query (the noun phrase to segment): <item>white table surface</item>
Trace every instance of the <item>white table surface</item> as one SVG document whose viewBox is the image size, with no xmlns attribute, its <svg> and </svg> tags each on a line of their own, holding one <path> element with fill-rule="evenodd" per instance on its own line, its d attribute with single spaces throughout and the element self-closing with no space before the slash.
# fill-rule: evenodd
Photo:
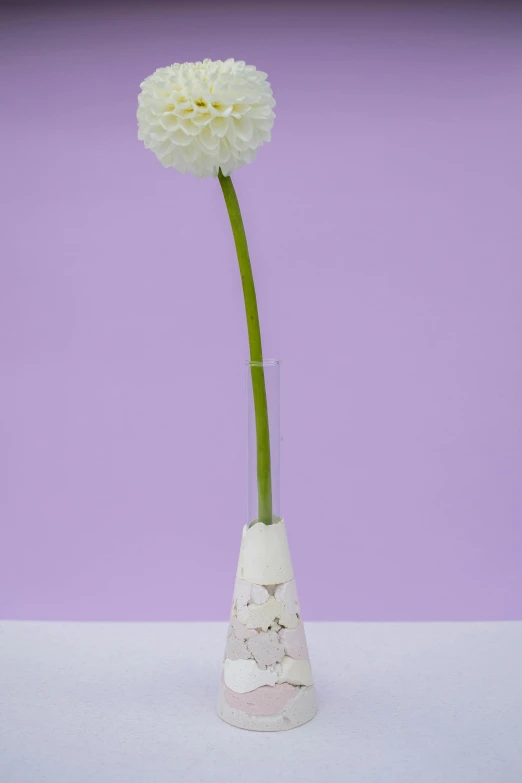
<svg viewBox="0 0 522 783">
<path fill-rule="evenodd" d="M 0 622 L 0 783 L 168 783 L 237 781 L 241 783 L 308 783 L 522 783 L 522 623 L 307 623 L 307 631 L 321 713 L 308 725 L 288 732 L 263 734 L 234 729 L 218 719 L 214 710 L 226 632 L 225 623 L 50 623 Z"/>
</svg>

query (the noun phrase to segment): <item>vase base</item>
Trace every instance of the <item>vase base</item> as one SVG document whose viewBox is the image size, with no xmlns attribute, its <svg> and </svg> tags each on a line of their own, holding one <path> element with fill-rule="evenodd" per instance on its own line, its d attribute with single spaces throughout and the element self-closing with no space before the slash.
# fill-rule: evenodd
<svg viewBox="0 0 522 783">
<path fill-rule="evenodd" d="M 296 696 L 287 704 L 282 712 L 271 714 L 252 714 L 232 707 L 227 703 L 223 684 L 220 689 L 217 712 L 219 717 L 227 723 L 235 727 L 253 731 L 282 731 L 296 728 L 310 721 L 318 712 L 314 686 L 296 688 Z"/>
</svg>

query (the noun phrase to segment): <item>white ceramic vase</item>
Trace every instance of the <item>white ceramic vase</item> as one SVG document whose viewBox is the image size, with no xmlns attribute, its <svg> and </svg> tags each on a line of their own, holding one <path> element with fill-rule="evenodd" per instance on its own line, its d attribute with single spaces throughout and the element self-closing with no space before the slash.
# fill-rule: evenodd
<svg viewBox="0 0 522 783">
<path fill-rule="evenodd" d="M 255 520 L 257 502 L 255 471 L 255 417 L 249 415 L 249 518 L 254 520 L 245 526 L 243 531 L 218 700 L 218 715 L 234 727 L 259 731 L 279 731 L 298 727 L 315 716 L 317 709 L 312 673 L 288 544 L 284 519 L 274 515 L 272 524 L 268 525 Z M 266 384 L 270 416 L 270 432 L 274 510 L 279 508 L 279 362 L 266 362 L 265 367 Z"/>
</svg>

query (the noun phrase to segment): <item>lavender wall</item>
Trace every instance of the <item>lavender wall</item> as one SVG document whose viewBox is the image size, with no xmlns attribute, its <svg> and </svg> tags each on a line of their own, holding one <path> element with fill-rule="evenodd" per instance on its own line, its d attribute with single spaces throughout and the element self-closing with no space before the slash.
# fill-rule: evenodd
<svg viewBox="0 0 522 783">
<path fill-rule="evenodd" d="M 224 619 L 228 612 L 245 503 L 244 402 L 245 324 L 233 245 L 218 185 L 165 171 L 136 139 L 135 110 L 139 82 L 158 66 L 206 57 L 240 57 L 268 71 L 278 103 L 273 142 L 236 178 L 255 265 L 267 355 L 283 358 L 283 499 L 303 605 L 309 619 L 483 619 L 522 618 L 521 527 L 522 424 L 520 156 L 522 20 L 511 10 L 382 7 L 364 11 L 341 6 L 215 7 L 207 12 L 173 4 L 142 10 L 86 6 L 82 11 L 38 9 L 4 19 L 2 38 L 2 259 L 0 273 L 0 360 L 1 492 L 0 615 L 5 618 L 128 619 Z"/>
</svg>

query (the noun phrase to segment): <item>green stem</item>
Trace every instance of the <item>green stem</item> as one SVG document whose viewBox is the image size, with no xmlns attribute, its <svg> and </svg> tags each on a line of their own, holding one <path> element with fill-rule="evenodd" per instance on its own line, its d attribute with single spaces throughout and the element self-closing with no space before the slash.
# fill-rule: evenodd
<svg viewBox="0 0 522 783">
<path fill-rule="evenodd" d="M 256 294 L 246 236 L 237 196 L 231 178 L 223 175 L 220 169 L 218 174 L 228 212 L 233 233 L 241 277 L 246 313 L 250 354 L 252 385 L 255 416 L 257 455 L 258 511 L 258 520 L 268 525 L 273 523 L 269 421 L 263 361 L 261 336 Z"/>
</svg>

